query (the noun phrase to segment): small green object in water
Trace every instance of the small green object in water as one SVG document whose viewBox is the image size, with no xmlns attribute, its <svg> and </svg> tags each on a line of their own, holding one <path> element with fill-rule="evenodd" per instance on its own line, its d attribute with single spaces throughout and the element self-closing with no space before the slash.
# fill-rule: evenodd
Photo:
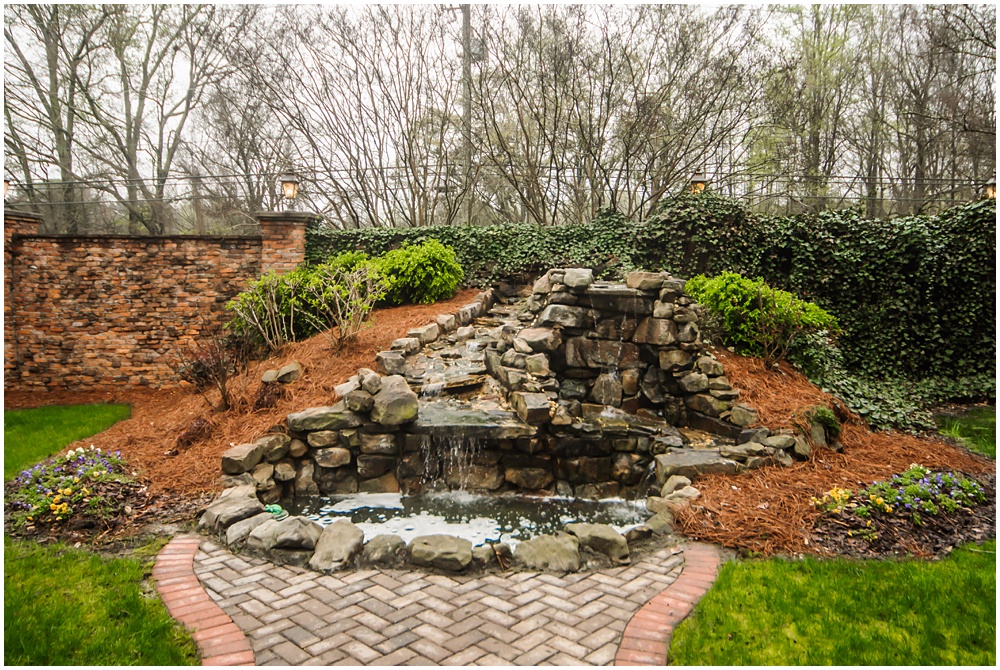
<svg viewBox="0 0 1000 670">
<path fill-rule="evenodd" d="M 281 520 L 288 517 L 288 512 L 284 510 L 280 505 L 274 504 L 270 504 L 265 506 L 264 510 L 274 516 L 276 520 Z"/>
</svg>

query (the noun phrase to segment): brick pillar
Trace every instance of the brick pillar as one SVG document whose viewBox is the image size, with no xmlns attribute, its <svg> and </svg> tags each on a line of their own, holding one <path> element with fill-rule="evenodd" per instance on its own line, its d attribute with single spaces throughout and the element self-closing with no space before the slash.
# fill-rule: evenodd
<svg viewBox="0 0 1000 670">
<path fill-rule="evenodd" d="M 279 274 L 291 271 L 305 259 L 305 231 L 307 224 L 320 221 L 321 217 L 311 212 L 260 212 L 256 216 L 262 230 L 261 274 L 274 270 Z"/>
<path fill-rule="evenodd" d="M 17 315 L 16 292 L 16 275 L 15 270 L 17 241 L 14 236 L 36 234 L 43 219 L 39 215 L 14 210 L 4 207 L 4 239 L 3 243 L 4 267 L 4 388 L 16 388 L 19 382 L 17 369 L 18 355 L 16 319 Z"/>
</svg>

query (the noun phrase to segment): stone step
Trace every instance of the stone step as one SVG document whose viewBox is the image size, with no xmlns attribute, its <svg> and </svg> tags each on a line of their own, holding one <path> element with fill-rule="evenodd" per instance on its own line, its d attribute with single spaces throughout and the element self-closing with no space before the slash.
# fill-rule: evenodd
<svg viewBox="0 0 1000 670">
<path fill-rule="evenodd" d="M 486 409 L 476 408 L 465 405 L 461 406 L 443 401 L 421 401 L 417 420 L 410 425 L 410 432 L 418 434 L 446 437 L 462 436 L 471 438 L 500 440 L 533 437 L 537 432 L 537 428 L 523 422 L 512 412 L 499 409 Z"/>
</svg>

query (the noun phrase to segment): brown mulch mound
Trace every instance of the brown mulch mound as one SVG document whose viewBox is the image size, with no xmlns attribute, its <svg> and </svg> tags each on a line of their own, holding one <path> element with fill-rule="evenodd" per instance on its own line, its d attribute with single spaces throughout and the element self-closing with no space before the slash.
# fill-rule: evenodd
<svg viewBox="0 0 1000 670">
<path fill-rule="evenodd" d="M 995 473 L 995 462 L 940 439 L 890 432 L 871 432 L 860 418 L 849 413 L 838 400 L 824 393 L 787 364 L 781 363 L 778 368 L 768 368 L 759 359 L 743 358 L 720 349 L 716 354 L 723 363 L 732 385 L 741 390 L 741 401 L 756 408 L 761 422 L 772 428 L 791 427 L 806 408 L 824 404 L 835 411 L 843 422 L 843 454 L 827 449 L 814 449 L 812 459 L 787 467 L 765 467 L 740 476 L 702 475 L 696 485 L 702 494 L 695 504 L 677 514 L 678 527 L 688 536 L 733 548 L 765 555 L 810 553 L 827 554 L 830 550 L 810 539 L 821 513 L 811 507 L 810 500 L 837 486 L 855 491 L 906 469 L 914 462 L 935 469 L 957 470 L 971 475 Z"/>
<path fill-rule="evenodd" d="M 94 445 L 100 449 L 118 450 L 148 483 L 150 494 L 193 495 L 218 488 L 220 455 L 232 445 L 252 440 L 272 427 L 283 423 L 287 414 L 311 406 L 332 404 L 336 399 L 333 389 L 362 367 L 375 367 L 375 353 L 388 348 L 393 339 L 404 336 L 409 329 L 426 323 L 438 314 L 454 312 L 471 301 L 478 291 L 469 288 L 448 300 L 429 305 L 410 305 L 376 310 L 372 315 L 372 327 L 363 330 L 352 344 L 334 354 L 323 335 L 289 345 L 265 361 L 255 362 L 246 374 L 231 383 L 235 398 L 249 409 L 260 391 L 260 376 L 267 369 L 280 367 L 294 360 L 300 361 L 306 371 L 302 378 L 286 387 L 288 392 L 268 409 L 214 412 L 204 397 L 192 389 L 83 391 L 77 392 L 60 391 L 44 392 L 26 391 L 6 392 L 4 399 L 5 410 L 49 405 L 103 402 L 122 402 L 132 405 L 132 416 L 101 433 L 66 447 Z M 178 447 L 176 439 L 198 419 L 205 419 L 212 423 L 210 433 L 187 446 Z M 210 397 L 213 403 L 218 401 L 217 393 Z"/>
</svg>

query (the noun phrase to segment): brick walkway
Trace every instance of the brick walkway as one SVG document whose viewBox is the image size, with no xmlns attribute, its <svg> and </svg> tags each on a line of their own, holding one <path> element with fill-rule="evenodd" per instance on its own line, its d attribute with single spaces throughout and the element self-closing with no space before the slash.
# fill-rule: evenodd
<svg viewBox="0 0 1000 670">
<path fill-rule="evenodd" d="M 650 635 L 641 629 L 655 599 L 683 573 L 685 555 L 677 548 L 667 548 L 646 556 L 631 566 L 562 576 L 542 573 L 513 573 L 508 575 L 448 576 L 405 570 L 367 570 L 324 575 L 307 570 L 234 555 L 210 541 L 204 541 L 195 557 L 194 570 L 208 594 L 250 638 L 257 665 L 609 665 L 618 658 L 623 663 L 644 663 L 647 658 L 620 652 L 618 646 Z M 707 557 L 702 545 L 692 545 L 686 553 L 700 561 Z M 666 625 L 657 633 L 665 646 L 673 625 Z"/>
</svg>

